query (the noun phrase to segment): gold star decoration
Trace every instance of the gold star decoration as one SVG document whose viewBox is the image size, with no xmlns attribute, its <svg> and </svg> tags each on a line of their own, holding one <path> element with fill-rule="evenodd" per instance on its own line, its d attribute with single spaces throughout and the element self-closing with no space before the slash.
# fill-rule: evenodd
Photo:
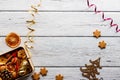
<svg viewBox="0 0 120 80">
<path fill-rule="evenodd" d="M 40 69 L 40 73 L 42 76 L 46 76 L 48 72 L 48 69 L 47 71 L 45 67 L 44 67 Z"/>
<path fill-rule="evenodd" d="M 105 41 L 101 41 L 101 43 L 100 41 L 98 47 L 100 47 L 102 49 L 106 48 L 107 43 L 106 45 Z"/>
<path fill-rule="evenodd" d="M 101 32 L 97 30 L 93 32 L 93 36 L 97 38 L 99 38 L 101 36 Z"/>
<path fill-rule="evenodd" d="M 35 72 L 32 76 L 32 79 L 35 80 L 39 80 L 40 78 L 40 74 Z"/>
<path fill-rule="evenodd" d="M 63 80 L 64 77 L 60 74 L 56 75 L 56 80 Z"/>
</svg>

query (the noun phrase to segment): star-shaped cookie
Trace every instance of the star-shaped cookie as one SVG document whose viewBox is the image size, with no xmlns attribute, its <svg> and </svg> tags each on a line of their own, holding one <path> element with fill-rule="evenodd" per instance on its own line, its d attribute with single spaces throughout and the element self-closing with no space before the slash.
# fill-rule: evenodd
<svg viewBox="0 0 120 80">
<path fill-rule="evenodd" d="M 35 80 L 39 80 L 40 78 L 40 74 L 35 72 L 32 76 L 32 79 Z"/>
<path fill-rule="evenodd" d="M 101 41 L 101 43 L 100 41 L 98 47 L 100 47 L 102 49 L 106 48 L 107 43 L 106 45 L 105 41 Z"/>
<path fill-rule="evenodd" d="M 42 76 L 46 76 L 48 72 L 48 69 L 47 71 L 45 67 L 44 67 L 40 69 L 40 73 Z"/>
<path fill-rule="evenodd" d="M 63 80 L 64 77 L 60 74 L 56 75 L 56 80 Z"/>
<path fill-rule="evenodd" d="M 93 32 L 93 36 L 97 38 L 99 38 L 101 36 L 101 32 L 97 30 Z"/>
</svg>

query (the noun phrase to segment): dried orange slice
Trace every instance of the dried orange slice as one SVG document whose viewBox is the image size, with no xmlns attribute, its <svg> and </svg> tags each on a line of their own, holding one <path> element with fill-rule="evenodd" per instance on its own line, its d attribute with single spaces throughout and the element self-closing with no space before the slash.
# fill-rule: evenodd
<svg viewBox="0 0 120 80">
<path fill-rule="evenodd" d="M 1 56 L 0 59 L 0 65 L 2 65 L 6 63 L 7 59 L 5 57 Z"/>
<path fill-rule="evenodd" d="M 5 40 L 7 45 L 12 48 L 14 48 L 20 45 L 21 41 L 20 36 L 13 32 L 12 32 L 7 35 Z"/>
</svg>

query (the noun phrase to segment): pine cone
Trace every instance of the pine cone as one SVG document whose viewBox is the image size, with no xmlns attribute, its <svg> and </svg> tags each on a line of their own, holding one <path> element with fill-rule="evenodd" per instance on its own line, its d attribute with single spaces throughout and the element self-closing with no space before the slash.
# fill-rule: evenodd
<svg viewBox="0 0 120 80">
<path fill-rule="evenodd" d="M 0 71 L 0 76 L 2 79 L 3 80 L 13 80 L 12 75 L 12 73 L 5 69 L 5 70 Z"/>
</svg>

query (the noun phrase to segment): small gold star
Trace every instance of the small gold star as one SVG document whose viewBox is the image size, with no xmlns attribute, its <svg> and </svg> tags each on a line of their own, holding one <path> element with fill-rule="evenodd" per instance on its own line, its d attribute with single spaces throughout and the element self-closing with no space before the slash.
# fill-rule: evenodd
<svg viewBox="0 0 120 80">
<path fill-rule="evenodd" d="M 40 73 L 42 76 L 46 76 L 48 72 L 48 69 L 47 71 L 45 67 L 40 69 Z"/>
<path fill-rule="evenodd" d="M 40 78 L 40 74 L 35 72 L 32 76 L 32 79 L 35 80 L 39 80 Z"/>
<path fill-rule="evenodd" d="M 101 32 L 97 30 L 93 32 L 93 36 L 97 38 L 99 38 L 101 36 Z"/>
<path fill-rule="evenodd" d="M 99 47 L 102 49 L 106 48 L 106 44 L 107 45 L 104 41 L 103 41 L 99 42 L 98 48 Z"/>
<path fill-rule="evenodd" d="M 56 80 L 63 80 L 64 77 L 60 74 L 56 75 Z"/>
</svg>

